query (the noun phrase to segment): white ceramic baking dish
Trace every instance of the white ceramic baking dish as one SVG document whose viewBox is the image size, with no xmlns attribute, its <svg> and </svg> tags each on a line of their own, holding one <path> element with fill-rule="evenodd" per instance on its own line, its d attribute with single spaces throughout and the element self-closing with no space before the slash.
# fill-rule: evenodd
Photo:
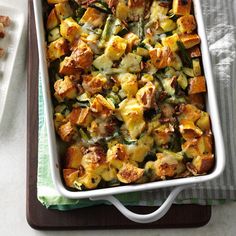
<svg viewBox="0 0 236 236">
<path fill-rule="evenodd" d="M 88 198 L 92 200 L 106 200 L 115 205 L 120 212 L 128 218 L 133 221 L 141 223 L 147 223 L 155 221 L 161 218 L 169 209 L 178 194 L 184 189 L 192 186 L 198 183 L 209 181 L 218 177 L 223 171 L 225 164 L 225 157 L 224 146 L 220 121 L 214 85 L 211 62 L 207 44 L 207 40 L 205 30 L 200 2 L 199 0 L 193 0 L 195 15 L 198 26 L 198 32 L 201 38 L 201 46 L 203 63 L 208 90 L 206 104 L 207 102 L 207 109 L 211 116 L 212 126 L 215 142 L 215 151 L 216 161 L 214 169 L 211 173 L 204 176 L 191 177 L 157 182 L 148 183 L 137 185 L 122 186 L 110 188 L 73 192 L 66 189 L 63 183 L 60 173 L 59 151 L 57 141 L 53 120 L 53 110 L 49 85 L 49 81 L 45 47 L 46 45 L 43 21 L 43 14 L 42 1 L 34 0 L 34 6 L 36 22 L 38 45 L 39 50 L 40 68 L 43 77 L 42 81 L 44 101 L 45 103 L 45 115 L 47 125 L 50 160 L 52 176 L 55 186 L 62 196 L 73 199 L 79 199 Z M 116 199 L 113 195 L 132 192 L 153 190 L 154 189 L 166 188 L 169 187 L 173 187 L 173 189 L 168 197 L 162 205 L 153 213 L 145 215 L 141 215 L 131 212 Z"/>
</svg>

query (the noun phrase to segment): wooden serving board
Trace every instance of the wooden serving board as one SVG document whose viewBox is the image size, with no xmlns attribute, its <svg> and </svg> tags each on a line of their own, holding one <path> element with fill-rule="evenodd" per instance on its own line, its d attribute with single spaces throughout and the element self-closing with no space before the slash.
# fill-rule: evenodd
<svg viewBox="0 0 236 236">
<path fill-rule="evenodd" d="M 28 37 L 28 65 L 27 102 L 27 155 L 27 219 L 30 226 L 36 229 L 55 230 L 61 229 L 65 230 L 78 229 L 114 229 L 147 228 L 172 228 L 195 227 L 203 226 L 210 220 L 211 214 L 211 206 L 187 205 L 173 205 L 167 214 L 159 221 L 149 224 L 139 224 L 132 222 L 119 213 L 119 212 L 115 207 L 111 206 L 103 205 L 68 211 L 48 210 L 37 199 L 37 171 L 38 137 L 38 58 L 36 36 L 32 0 L 29 0 Z M 137 207 L 128 208 L 139 213 L 149 213 L 155 210 L 155 207 Z"/>
</svg>

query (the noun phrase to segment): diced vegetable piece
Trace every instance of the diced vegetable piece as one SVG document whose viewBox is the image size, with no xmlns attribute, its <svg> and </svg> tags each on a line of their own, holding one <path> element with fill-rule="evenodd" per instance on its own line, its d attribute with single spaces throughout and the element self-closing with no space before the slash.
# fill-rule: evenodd
<svg viewBox="0 0 236 236">
<path fill-rule="evenodd" d="M 192 48 L 193 47 L 199 44 L 200 42 L 200 37 L 196 34 L 182 34 L 181 36 L 180 34 L 180 39 L 184 45 L 186 49 Z"/>
<path fill-rule="evenodd" d="M 169 95 L 173 96 L 175 93 L 175 88 L 172 86 L 173 80 L 172 78 L 166 78 L 162 80 L 162 82 L 164 89 Z"/>
<path fill-rule="evenodd" d="M 89 7 L 84 14 L 82 18 L 81 18 L 79 23 L 82 24 L 87 24 L 93 26 L 94 28 L 103 26 L 105 18 L 105 14 L 103 13 L 102 13 L 94 8 Z"/>
<path fill-rule="evenodd" d="M 151 10 L 150 21 L 153 22 L 157 22 L 161 16 L 163 16 L 167 15 L 169 9 L 167 8 L 169 7 L 164 7 L 159 4 L 161 2 L 157 1 L 153 1 L 151 8 L 150 12 Z"/>
<path fill-rule="evenodd" d="M 193 166 L 197 169 L 197 173 L 200 174 L 206 173 L 210 171 L 212 168 L 214 164 L 214 155 L 212 154 L 204 154 L 206 155 L 197 156 L 192 162 Z"/>
<path fill-rule="evenodd" d="M 177 21 L 178 29 L 179 29 L 181 33 L 187 33 L 189 34 L 193 32 L 196 28 L 196 23 L 195 19 L 193 15 L 187 15 L 180 17 Z"/>
<path fill-rule="evenodd" d="M 169 32 L 175 30 L 177 27 L 176 23 L 172 20 L 168 18 L 166 19 L 165 19 L 160 22 L 160 26 L 164 31 L 165 32 Z"/>
<path fill-rule="evenodd" d="M 70 17 L 63 20 L 62 21 L 60 27 L 60 31 L 61 35 L 71 43 L 72 43 L 76 42 L 79 38 L 81 33 L 81 28 L 77 23 L 72 17 Z"/>
<path fill-rule="evenodd" d="M 121 84 L 121 87 L 124 92 L 126 95 L 126 96 L 130 98 L 131 97 L 135 96 L 136 92 L 137 94 L 138 89 L 137 76 L 133 74 L 127 73 L 123 73 L 125 74 L 120 74 L 118 75 L 118 79 Z"/>
<path fill-rule="evenodd" d="M 69 76 L 65 76 L 64 80 L 62 79 L 57 80 L 54 85 L 54 89 L 55 89 L 57 95 L 63 99 L 66 98 L 71 99 L 76 97 L 77 93 L 77 92 L 76 88 L 74 84 Z"/>
<path fill-rule="evenodd" d="M 126 55 L 122 60 L 120 64 L 120 68 L 124 68 L 127 72 L 136 73 L 141 71 L 141 66 L 140 64 L 142 60 L 142 57 L 132 53 L 130 53 Z"/>
<path fill-rule="evenodd" d="M 64 2 L 56 4 L 55 7 L 56 14 L 59 19 L 62 20 L 73 15 L 73 11 L 70 6 L 69 2 L 67 1 L 68 2 Z"/>
<path fill-rule="evenodd" d="M 190 77 L 194 77 L 194 73 L 192 68 L 184 67 L 182 68 L 184 69 L 182 69 L 185 74 Z"/>
<path fill-rule="evenodd" d="M 47 21 L 46 27 L 49 31 L 50 30 L 54 28 L 60 24 L 60 20 L 58 19 L 55 8 L 53 8 L 48 16 Z"/>
<path fill-rule="evenodd" d="M 117 175 L 119 181 L 123 183 L 131 183 L 135 182 L 143 176 L 144 172 L 144 170 L 133 165 L 129 163 L 124 163 L 122 167 L 119 171 Z"/>
<path fill-rule="evenodd" d="M 65 142 L 69 142 L 71 141 L 73 137 L 76 133 L 75 127 L 70 123 L 72 122 L 68 122 L 60 126 L 58 130 L 58 134 L 59 134 L 61 139 Z"/>
<path fill-rule="evenodd" d="M 121 103 L 119 105 L 119 111 L 125 123 L 125 125 L 129 132 L 130 136 L 132 139 L 136 139 L 142 132 L 145 127 L 145 122 L 143 116 L 143 110 L 142 105 L 138 103 L 137 99 L 132 98 L 130 99 L 126 99 Z"/>
<path fill-rule="evenodd" d="M 173 0 L 173 6 L 172 4 L 173 12 L 176 15 L 189 15 L 191 10 L 191 4 L 192 0 Z"/>
<path fill-rule="evenodd" d="M 201 115 L 200 119 L 196 122 L 198 123 L 196 123 L 199 128 L 201 128 L 201 130 L 206 131 L 210 130 L 210 118 L 208 113 L 206 112 L 202 112 Z"/>
<path fill-rule="evenodd" d="M 49 32 L 48 37 L 48 42 L 52 42 L 56 40 L 61 37 L 60 32 L 60 31 L 59 27 L 57 27 L 53 29 Z"/>
<path fill-rule="evenodd" d="M 177 41 L 177 44 L 181 54 L 183 61 L 184 64 L 190 67 L 192 67 L 192 62 L 190 57 L 188 53 L 189 52 L 187 52 L 185 47 L 181 41 Z"/>
<path fill-rule="evenodd" d="M 191 94 L 203 93 L 206 92 L 206 86 L 205 77 L 203 76 L 196 76 L 198 77 L 191 78 L 189 84 L 189 89 L 188 93 Z"/>
<path fill-rule="evenodd" d="M 184 90 L 186 89 L 188 85 L 188 81 L 186 75 L 184 73 L 180 72 L 180 75 L 179 75 L 177 80 L 181 88 Z"/>
<path fill-rule="evenodd" d="M 108 167 L 108 168 L 104 170 L 101 174 L 102 179 L 108 182 L 115 180 L 119 181 L 117 179 L 117 173 L 116 169 L 112 167 Z"/>
<path fill-rule="evenodd" d="M 93 66 L 95 66 L 98 70 L 102 71 L 106 71 L 110 69 L 111 69 L 111 68 L 113 64 L 112 60 L 107 56 L 104 54 L 102 54 L 102 55 L 96 58 L 93 62 Z"/>
<path fill-rule="evenodd" d="M 112 36 L 108 43 L 108 44 L 105 50 L 105 55 L 106 55 L 112 60 L 119 60 L 121 57 L 125 52 L 127 45 L 127 40 L 124 39 L 118 36 Z"/>
<path fill-rule="evenodd" d="M 182 69 L 183 65 L 181 58 L 177 55 L 179 54 L 173 53 L 172 54 L 168 63 L 168 66 L 172 67 L 176 70 L 180 71 Z"/>
<path fill-rule="evenodd" d="M 137 47 L 136 52 L 137 55 L 144 57 L 148 57 L 149 55 L 149 51 L 146 49 L 141 47 Z"/>
<path fill-rule="evenodd" d="M 194 59 L 192 60 L 193 68 L 194 76 L 200 76 L 201 74 L 201 69 L 200 60 L 198 59 Z"/>
<path fill-rule="evenodd" d="M 171 51 L 176 52 L 179 48 L 177 44 L 178 41 L 180 40 L 178 34 L 175 34 L 173 35 L 162 39 L 162 43 L 164 46 L 168 46 L 171 50 Z"/>
<path fill-rule="evenodd" d="M 60 38 L 54 41 L 49 44 L 47 52 L 49 61 L 50 60 L 53 61 L 67 54 L 68 50 L 69 50 L 67 40 L 62 37 L 60 37 Z"/>
<path fill-rule="evenodd" d="M 141 0 L 128 0 L 129 13 L 128 16 L 129 20 L 133 21 L 137 21 L 142 18 L 143 18 L 144 14 L 145 6 L 145 1 Z"/>
</svg>

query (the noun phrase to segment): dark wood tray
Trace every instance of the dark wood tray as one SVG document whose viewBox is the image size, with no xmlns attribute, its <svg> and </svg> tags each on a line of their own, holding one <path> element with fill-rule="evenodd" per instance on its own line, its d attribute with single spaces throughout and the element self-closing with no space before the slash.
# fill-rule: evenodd
<svg viewBox="0 0 236 236">
<path fill-rule="evenodd" d="M 33 6 L 32 0 L 29 0 L 28 37 L 28 57 L 27 108 L 27 177 L 27 205 L 27 219 L 30 226 L 36 229 L 48 229 L 52 230 L 65 229 L 69 230 L 74 229 L 114 229 L 147 228 L 172 228 L 195 227 L 199 227 L 205 225 L 210 220 L 211 214 L 211 206 L 187 205 L 173 205 L 167 214 L 159 221 L 149 224 L 139 224 L 132 222 L 119 213 L 113 206 L 109 206 L 103 205 L 75 210 L 67 211 L 50 210 L 41 205 L 37 198 L 37 161 L 38 139 L 38 58 L 36 36 L 34 18 L 32 4 Z M 129 209 L 139 213 L 148 213 L 154 211 L 156 207 L 130 207 Z"/>
</svg>

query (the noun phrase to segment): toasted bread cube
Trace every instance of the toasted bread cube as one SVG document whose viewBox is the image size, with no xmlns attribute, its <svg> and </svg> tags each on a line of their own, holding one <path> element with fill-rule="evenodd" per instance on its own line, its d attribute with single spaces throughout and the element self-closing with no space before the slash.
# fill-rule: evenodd
<svg viewBox="0 0 236 236">
<path fill-rule="evenodd" d="M 192 58 L 196 58 L 201 56 L 201 52 L 199 46 L 195 46 L 189 49 L 188 50 L 189 56 Z"/>
<path fill-rule="evenodd" d="M 200 37 L 196 34 L 182 34 L 184 35 L 180 35 L 180 39 L 184 45 L 186 49 L 192 48 L 193 47 L 199 44 L 201 40 L 200 41 Z"/>
<path fill-rule="evenodd" d="M 195 125 L 193 121 L 189 120 L 182 120 L 180 121 L 179 130 L 185 140 L 188 140 L 200 137 L 203 133 L 203 131 Z"/>
<path fill-rule="evenodd" d="M 169 48 L 170 47 L 164 47 L 162 48 L 155 48 L 149 51 L 149 55 L 150 55 L 152 63 L 157 69 L 161 69 L 167 67 L 169 63 L 170 60 L 170 56 L 172 53 Z"/>
<path fill-rule="evenodd" d="M 81 40 L 80 39 L 77 45 L 72 53 L 70 57 L 65 57 L 65 58 L 60 64 L 60 71 L 59 69 L 60 74 L 66 75 L 70 75 L 75 74 L 82 69 L 84 70 L 89 68 L 92 64 L 93 60 L 93 53 L 90 47 L 85 43 Z"/>
<path fill-rule="evenodd" d="M 177 21 L 178 29 L 179 29 L 181 33 L 188 33 L 188 34 L 193 32 L 196 28 L 196 23 L 195 19 L 193 15 L 187 15 L 180 17 Z"/>
<path fill-rule="evenodd" d="M 191 94 L 193 95 L 189 95 L 189 99 L 191 104 L 202 110 L 204 110 L 205 105 L 204 96 L 203 94 Z"/>
<path fill-rule="evenodd" d="M 170 48 L 172 52 L 176 52 L 179 48 L 177 44 L 177 41 L 181 40 L 180 39 L 178 35 L 179 34 L 175 34 L 173 35 L 162 39 L 162 44 L 165 46 Z"/>
<path fill-rule="evenodd" d="M 60 34 L 71 43 L 72 43 L 78 40 L 80 36 L 81 32 L 81 28 L 72 17 L 70 17 L 63 20 L 62 21 L 60 27 Z"/>
<path fill-rule="evenodd" d="M 72 187 L 73 189 L 74 185 L 75 180 L 77 180 L 80 172 L 80 171 L 76 169 L 63 169 L 63 176 L 65 183 L 67 187 Z"/>
<path fill-rule="evenodd" d="M 0 23 L 1 23 L 5 26 L 3 27 L 7 27 L 10 26 L 11 22 L 10 17 L 6 16 L 0 16 Z"/>
<path fill-rule="evenodd" d="M 0 38 L 4 38 L 5 36 L 5 28 L 3 24 L 4 23 L 0 23 Z"/>
<path fill-rule="evenodd" d="M 83 81 L 82 85 L 85 90 L 86 91 L 90 93 L 90 94 L 94 94 L 102 92 L 103 88 L 104 88 L 106 83 L 107 83 L 107 78 L 103 75 L 99 73 L 99 74 L 95 76 L 91 74 L 89 75 L 84 75 L 83 77 Z"/>
<path fill-rule="evenodd" d="M 58 18 L 62 21 L 64 19 L 73 15 L 73 11 L 70 6 L 70 5 L 68 1 L 66 2 L 62 2 L 55 5 L 55 10 Z"/>
<path fill-rule="evenodd" d="M 124 163 L 122 167 L 119 171 L 117 175 L 119 181 L 126 184 L 135 182 L 140 179 L 143 175 L 144 173 L 144 169 L 139 168 L 129 163 Z"/>
<path fill-rule="evenodd" d="M 81 126 L 88 127 L 89 125 L 92 121 L 92 116 L 89 108 L 83 108 L 77 107 L 79 108 L 73 108 L 73 109 L 69 116 L 69 119 L 72 124 Z"/>
<path fill-rule="evenodd" d="M 138 90 L 138 87 L 137 76 L 133 74 L 127 73 L 122 73 L 118 75 L 118 79 L 121 84 L 121 87 L 124 92 L 127 96 L 128 97 L 134 97 Z"/>
<path fill-rule="evenodd" d="M 77 92 L 76 88 L 74 84 L 71 80 L 69 76 L 65 76 L 64 80 L 62 79 L 57 80 L 54 85 L 54 89 L 55 89 L 57 95 L 63 99 L 65 98 L 69 99 L 72 99 L 76 97 L 77 93 Z"/>
<path fill-rule="evenodd" d="M 169 32 L 175 30 L 177 27 L 176 23 L 172 20 L 168 18 L 160 21 L 160 26 L 164 31 L 165 32 Z"/>
<path fill-rule="evenodd" d="M 77 182 L 76 180 L 76 184 L 80 184 L 85 186 L 88 189 L 95 189 L 97 187 L 101 180 L 101 176 L 97 174 L 92 172 L 89 172 L 79 178 Z"/>
<path fill-rule="evenodd" d="M 212 154 L 204 154 L 206 155 L 201 155 L 196 157 L 192 162 L 193 165 L 196 169 L 198 174 L 201 174 L 209 172 L 213 167 L 214 163 L 214 155 Z"/>
<path fill-rule="evenodd" d="M 174 14 L 179 15 L 189 15 L 191 10 L 191 5 L 192 1 L 190 0 L 173 0 L 173 6 L 172 4 L 173 12 Z"/>
<path fill-rule="evenodd" d="M 197 77 L 191 78 L 189 84 L 189 86 L 190 84 L 188 93 L 189 95 L 193 94 L 202 93 L 206 92 L 206 88 L 205 77 L 203 76 L 199 76 Z"/>
<path fill-rule="evenodd" d="M 97 10 L 93 8 L 91 8 L 89 7 L 84 14 L 82 18 L 81 18 L 79 23 L 82 24 L 86 24 L 84 23 L 91 25 L 96 28 L 97 27 L 102 27 L 105 22 L 105 14 L 104 14 Z"/>
<path fill-rule="evenodd" d="M 82 145 L 80 144 L 74 144 L 67 149 L 66 154 L 66 162 L 65 167 L 69 169 L 79 169 L 80 165 L 81 167 L 81 162 L 83 155 L 82 149 Z"/>
<path fill-rule="evenodd" d="M 106 55 L 112 60 L 119 60 L 121 57 L 125 52 L 127 45 L 127 40 L 122 38 L 118 36 L 112 36 L 108 43 L 108 44 L 105 50 L 105 55 Z"/>
<path fill-rule="evenodd" d="M 66 123 L 60 126 L 58 130 L 58 133 L 61 139 L 65 142 L 69 142 L 71 141 L 73 137 L 76 133 L 75 127 L 71 124 L 70 120 L 69 122 Z"/>
<path fill-rule="evenodd" d="M 47 0 L 48 4 L 54 4 L 61 3 L 68 2 L 68 0 Z"/>
<path fill-rule="evenodd" d="M 129 14 L 129 8 L 126 4 L 125 1 L 119 1 L 117 6 L 116 9 L 116 17 L 120 19 L 122 21 L 127 19 Z"/>
<path fill-rule="evenodd" d="M 68 44 L 66 40 L 62 37 L 60 37 L 60 38 L 54 41 L 49 44 L 47 52 L 49 61 L 50 60 L 53 61 L 67 54 L 69 50 Z"/>
<path fill-rule="evenodd" d="M 131 52 L 133 48 L 133 46 L 138 45 L 138 44 L 140 41 L 139 37 L 135 34 L 131 32 L 129 32 L 129 33 L 124 36 L 124 37 L 127 41 L 127 45 L 126 52 Z"/>
<path fill-rule="evenodd" d="M 117 169 L 121 169 L 124 161 L 125 163 L 128 159 L 129 158 L 126 147 L 125 145 L 119 143 L 108 149 L 107 154 L 107 160 L 109 163 L 111 165 Z"/>
<path fill-rule="evenodd" d="M 2 48 L 0 48 L 0 58 L 4 56 L 5 54 L 5 50 Z"/>
<path fill-rule="evenodd" d="M 54 28 L 60 24 L 60 20 L 58 18 L 56 13 L 55 8 L 53 8 L 48 16 L 46 26 L 47 30 L 50 30 Z"/>
</svg>

